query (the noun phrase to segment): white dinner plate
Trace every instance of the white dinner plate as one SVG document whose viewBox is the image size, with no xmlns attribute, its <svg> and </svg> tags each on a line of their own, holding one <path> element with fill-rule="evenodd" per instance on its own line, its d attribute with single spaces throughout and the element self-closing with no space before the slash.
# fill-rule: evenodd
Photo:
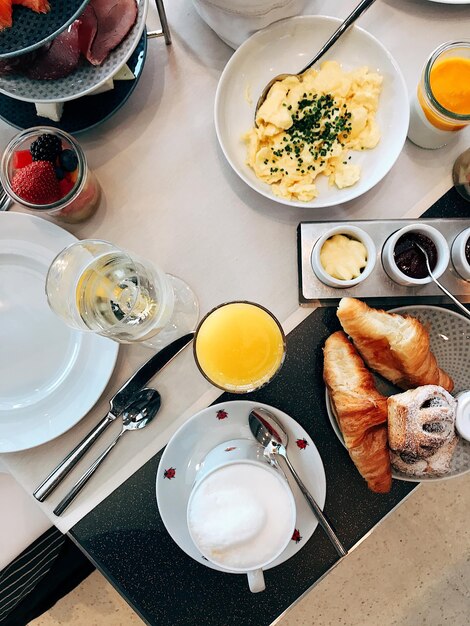
<svg viewBox="0 0 470 626">
<path fill-rule="evenodd" d="M 470 344 L 470 321 L 461 315 L 447 309 L 434 306 L 416 305 L 390 309 L 391 313 L 407 314 L 415 317 L 429 329 L 431 349 L 435 356 L 440 367 L 450 375 L 454 381 L 455 386 L 452 392 L 454 396 L 462 391 L 470 389 L 470 369 L 468 365 L 468 359 Z M 470 442 L 466 441 L 460 437 L 452 459 L 450 472 L 443 476 L 432 476 L 419 478 L 411 477 L 392 469 L 392 476 L 398 479 L 412 482 L 435 481 L 448 479 L 470 471 Z M 332 426 L 339 440 L 344 444 L 344 440 L 338 425 L 334 410 L 331 404 L 328 391 L 326 389 L 326 408 Z M 388 396 L 402 392 L 379 376 L 375 378 L 378 391 L 384 395 Z"/>
<path fill-rule="evenodd" d="M 67 77 L 54 80 L 35 80 L 19 75 L 5 75 L 0 77 L 0 92 L 15 99 L 30 102 L 46 103 L 51 102 L 63 102 L 82 97 L 96 89 L 112 77 L 128 60 L 139 43 L 144 29 L 148 8 L 148 0 L 136 0 L 138 7 L 138 13 L 136 22 L 120 45 L 115 48 L 101 66 L 94 66 L 82 59 L 77 69 Z"/>
<path fill-rule="evenodd" d="M 282 411 L 268 405 L 251 401 L 232 401 L 211 406 L 192 416 L 171 438 L 163 454 L 157 471 L 156 486 L 157 502 L 161 517 L 169 534 L 183 551 L 197 561 L 211 568 L 225 572 L 231 572 L 205 560 L 192 542 L 186 523 L 188 501 L 197 471 L 208 452 L 221 443 L 235 439 L 253 439 L 248 423 L 248 416 L 253 407 L 264 407 L 273 412 L 283 425 L 289 436 L 288 452 L 290 460 L 305 484 L 319 505 L 323 509 L 326 497 L 326 479 L 323 464 L 317 449 L 307 432 L 294 420 Z M 285 551 L 265 569 L 281 564 L 299 551 L 312 535 L 318 523 L 303 496 L 291 476 L 287 475 L 295 499 L 297 515 L 294 536 Z"/>
<path fill-rule="evenodd" d="M 234 170 L 248 185 L 261 194 L 284 205 L 321 208 L 334 205 L 351 200 L 366 192 L 381 180 L 394 164 L 401 151 L 407 135 L 409 116 L 409 103 L 406 85 L 398 65 L 391 55 L 379 41 L 365 30 L 354 25 L 321 60 L 337 60 L 346 71 L 366 65 L 373 71 L 377 71 L 384 77 L 383 86 L 376 118 L 381 130 L 381 140 L 374 150 L 350 151 L 351 163 L 358 164 L 362 171 L 360 180 L 353 186 L 341 190 L 329 185 L 325 176 L 318 177 L 315 182 L 319 191 L 319 196 L 309 202 L 293 201 L 275 196 L 270 186 L 257 178 L 254 172 L 246 163 L 247 150 L 242 136 L 253 127 L 256 103 L 263 89 L 272 78 L 281 73 L 294 73 L 300 70 L 340 24 L 342 20 L 333 17 L 317 16 L 299 16 L 277 22 L 254 34 L 237 49 L 223 71 L 217 89 L 215 103 L 215 126 L 220 145 L 228 161 Z"/>
<path fill-rule="evenodd" d="M 83 333 L 70 329 L 49 308 L 45 293 L 45 280 L 48 268 L 53 259 L 62 249 L 77 240 L 74 236 L 57 226 L 36 216 L 8 212 L 0 214 L 0 336 L 1 353 L 0 366 L 0 453 L 13 452 L 38 446 L 60 435 L 73 426 L 92 408 L 102 393 L 114 368 L 118 351 L 118 343 L 91 333 Z"/>
</svg>

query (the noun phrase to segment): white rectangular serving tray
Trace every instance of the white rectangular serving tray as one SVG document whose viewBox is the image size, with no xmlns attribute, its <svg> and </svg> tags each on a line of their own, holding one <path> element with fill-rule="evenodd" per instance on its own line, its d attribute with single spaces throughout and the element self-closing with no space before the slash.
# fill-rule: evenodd
<svg viewBox="0 0 470 626">
<path fill-rule="evenodd" d="M 409 220 L 404 219 L 390 220 L 359 220 L 346 222 L 301 222 L 298 227 L 299 298 L 299 303 L 303 306 L 324 306 L 337 304 L 342 297 L 349 296 L 368 300 L 373 304 L 395 304 L 424 303 L 441 304 L 451 302 L 433 282 L 419 287 L 408 287 L 397 284 L 386 274 L 382 264 L 382 247 L 389 236 L 402 227 L 413 223 L 426 224 L 433 226 L 443 234 L 447 241 L 450 249 L 454 240 L 458 234 L 470 225 L 470 219 L 461 218 L 453 219 L 435 219 Z M 324 234 L 336 226 L 345 226 L 353 225 L 361 228 L 371 236 L 376 246 L 377 254 L 375 268 L 367 279 L 354 287 L 342 289 L 329 286 L 321 282 L 314 273 L 311 263 L 311 254 L 316 241 Z M 447 269 L 440 278 L 440 282 L 452 293 L 464 303 L 470 303 L 470 283 L 459 277 L 450 261 Z"/>
</svg>

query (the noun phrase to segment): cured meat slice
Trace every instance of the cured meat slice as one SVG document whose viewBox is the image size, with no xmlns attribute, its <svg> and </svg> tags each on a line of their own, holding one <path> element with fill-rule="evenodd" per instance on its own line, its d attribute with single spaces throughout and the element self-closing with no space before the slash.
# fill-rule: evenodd
<svg viewBox="0 0 470 626">
<path fill-rule="evenodd" d="M 71 26 L 56 37 L 48 49 L 43 52 L 32 66 L 23 69 L 28 77 L 33 79 L 52 80 L 65 77 L 72 73 L 78 66 L 80 58 L 79 38 L 78 34 L 79 26 L 79 22 L 77 19 Z"/>
<path fill-rule="evenodd" d="M 48 0 L 13 0 L 12 3 L 14 5 L 21 5 L 34 11 L 38 13 L 48 13 L 50 10 L 50 6 Z"/>
<path fill-rule="evenodd" d="M 0 30 L 12 26 L 12 0 L 0 0 Z"/>
<path fill-rule="evenodd" d="M 79 45 L 82 55 L 86 58 L 88 58 L 98 27 L 97 16 L 92 6 L 88 4 L 84 11 L 80 16 L 79 21 Z"/>
<path fill-rule="evenodd" d="M 97 19 L 97 31 L 89 51 L 86 57 L 91 64 L 96 65 L 101 65 L 105 60 L 111 51 L 119 45 L 127 35 L 137 19 L 137 6 L 135 0 L 90 0 L 90 6 L 94 9 Z"/>
<path fill-rule="evenodd" d="M 23 74 L 31 65 L 35 63 L 38 57 L 43 55 L 50 47 L 53 43 L 49 43 L 44 46 L 31 52 L 19 56 L 0 59 L 0 76 L 15 74 Z"/>
</svg>

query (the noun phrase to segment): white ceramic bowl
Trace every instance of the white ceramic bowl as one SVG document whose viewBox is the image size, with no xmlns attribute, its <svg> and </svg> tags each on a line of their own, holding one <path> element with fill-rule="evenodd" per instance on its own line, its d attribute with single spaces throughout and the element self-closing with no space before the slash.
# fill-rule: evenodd
<svg viewBox="0 0 470 626">
<path fill-rule="evenodd" d="M 391 55 L 375 37 L 357 26 L 352 27 L 322 59 L 339 61 L 346 71 L 366 65 L 372 70 L 380 73 L 384 78 L 377 119 L 383 137 L 374 150 L 351 151 L 351 162 L 360 166 L 362 171 L 361 179 L 352 187 L 341 189 L 329 186 L 326 177 L 321 177 L 316 181 L 320 196 L 308 202 L 292 201 L 274 196 L 270 186 L 257 178 L 254 172 L 246 163 L 246 147 L 241 137 L 253 127 L 256 102 L 263 89 L 272 78 L 279 74 L 299 71 L 341 23 L 341 19 L 321 16 L 299 16 L 277 22 L 252 36 L 239 47 L 226 66 L 219 81 L 215 102 L 215 126 L 220 145 L 229 163 L 242 180 L 263 196 L 285 205 L 317 208 L 331 206 L 351 200 L 366 192 L 381 180 L 394 164 L 402 149 L 407 133 L 409 118 L 409 103 L 406 85 L 398 65 Z"/>
<path fill-rule="evenodd" d="M 465 440 L 470 442 L 470 391 L 464 391 L 456 395 L 457 404 L 456 419 L 455 426 L 460 436 Z"/>
<path fill-rule="evenodd" d="M 430 276 L 418 279 L 410 277 L 403 273 L 396 264 L 394 257 L 394 252 L 395 246 L 399 238 L 406 233 L 413 232 L 426 236 L 434 242 L 437 252 L 437 262 L 433 272 L 434 276 L 438 278 L 442 275 L 449 265 L 450 256 L 448 244 L 444 236 L 435 228 L 429 225 L 416 223 L 403 227 L 391 235 L 385 243 L 382 252 L 382 262 L 386 272 L 392 280 L 399 284 L 407 286 L 418 286 L 433 282 Z"/>
<path fill-rule="evenodd" d="M 259 30 L 278 20 L 300 14 L 305 4 L 305 0 L 193 0 L 194 5 L 201 18 L 207 23 L 226 44 L 235 49 L 250 36 Z"/>
<path fill-rule="evenodd" d="M 345 225 L 334 227 L 317 240 L 312 250 L 311 259 L 312 268 L 319 279 L 325 284 L 338 288 L 346 288 L 351 287 L 365 280 L 371 273 L 375 267 L 376 259 L 376 248 L 371 237 L 363 230 L 357 227 Z M 361 273 L 357 278 L 349 280 L 342 280 L 335 278 L 326 272 L 320 260 L 321 249 L 328 238 L 338 234 L 346 235 L 363 243 L 367 251 L 367 264 Z"/>
<path fill-rule="evenodd" d="M 451 250 L 452 262 L 457 273 L 465 280 L 470 281 L 470 265 L 466 257 L 465 252 L 466 244 L 470 237 L 470 227 L 460 233 L 453 242 Z"/>
</svg>

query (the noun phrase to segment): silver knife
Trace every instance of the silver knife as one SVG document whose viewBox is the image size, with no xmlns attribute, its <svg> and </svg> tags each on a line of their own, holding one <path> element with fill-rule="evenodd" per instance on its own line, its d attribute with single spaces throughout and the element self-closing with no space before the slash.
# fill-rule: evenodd
<svg viewBox="0 0 470 626">
<path fill-rule="evenodd" d="M 194 331 L 182 337 L 177 339 L 153 356 L 136 371 L 110 400 L 110 409 L 107 415 L 100 421 L 35 490 L 33 495 L 39 502 L 43 502 L 56 488 L 91 447 L 105 430 L 125 408 L 133 394 L 145 386 L 152 377 L 164 367 L 194 339 Z"/>
</svg>

